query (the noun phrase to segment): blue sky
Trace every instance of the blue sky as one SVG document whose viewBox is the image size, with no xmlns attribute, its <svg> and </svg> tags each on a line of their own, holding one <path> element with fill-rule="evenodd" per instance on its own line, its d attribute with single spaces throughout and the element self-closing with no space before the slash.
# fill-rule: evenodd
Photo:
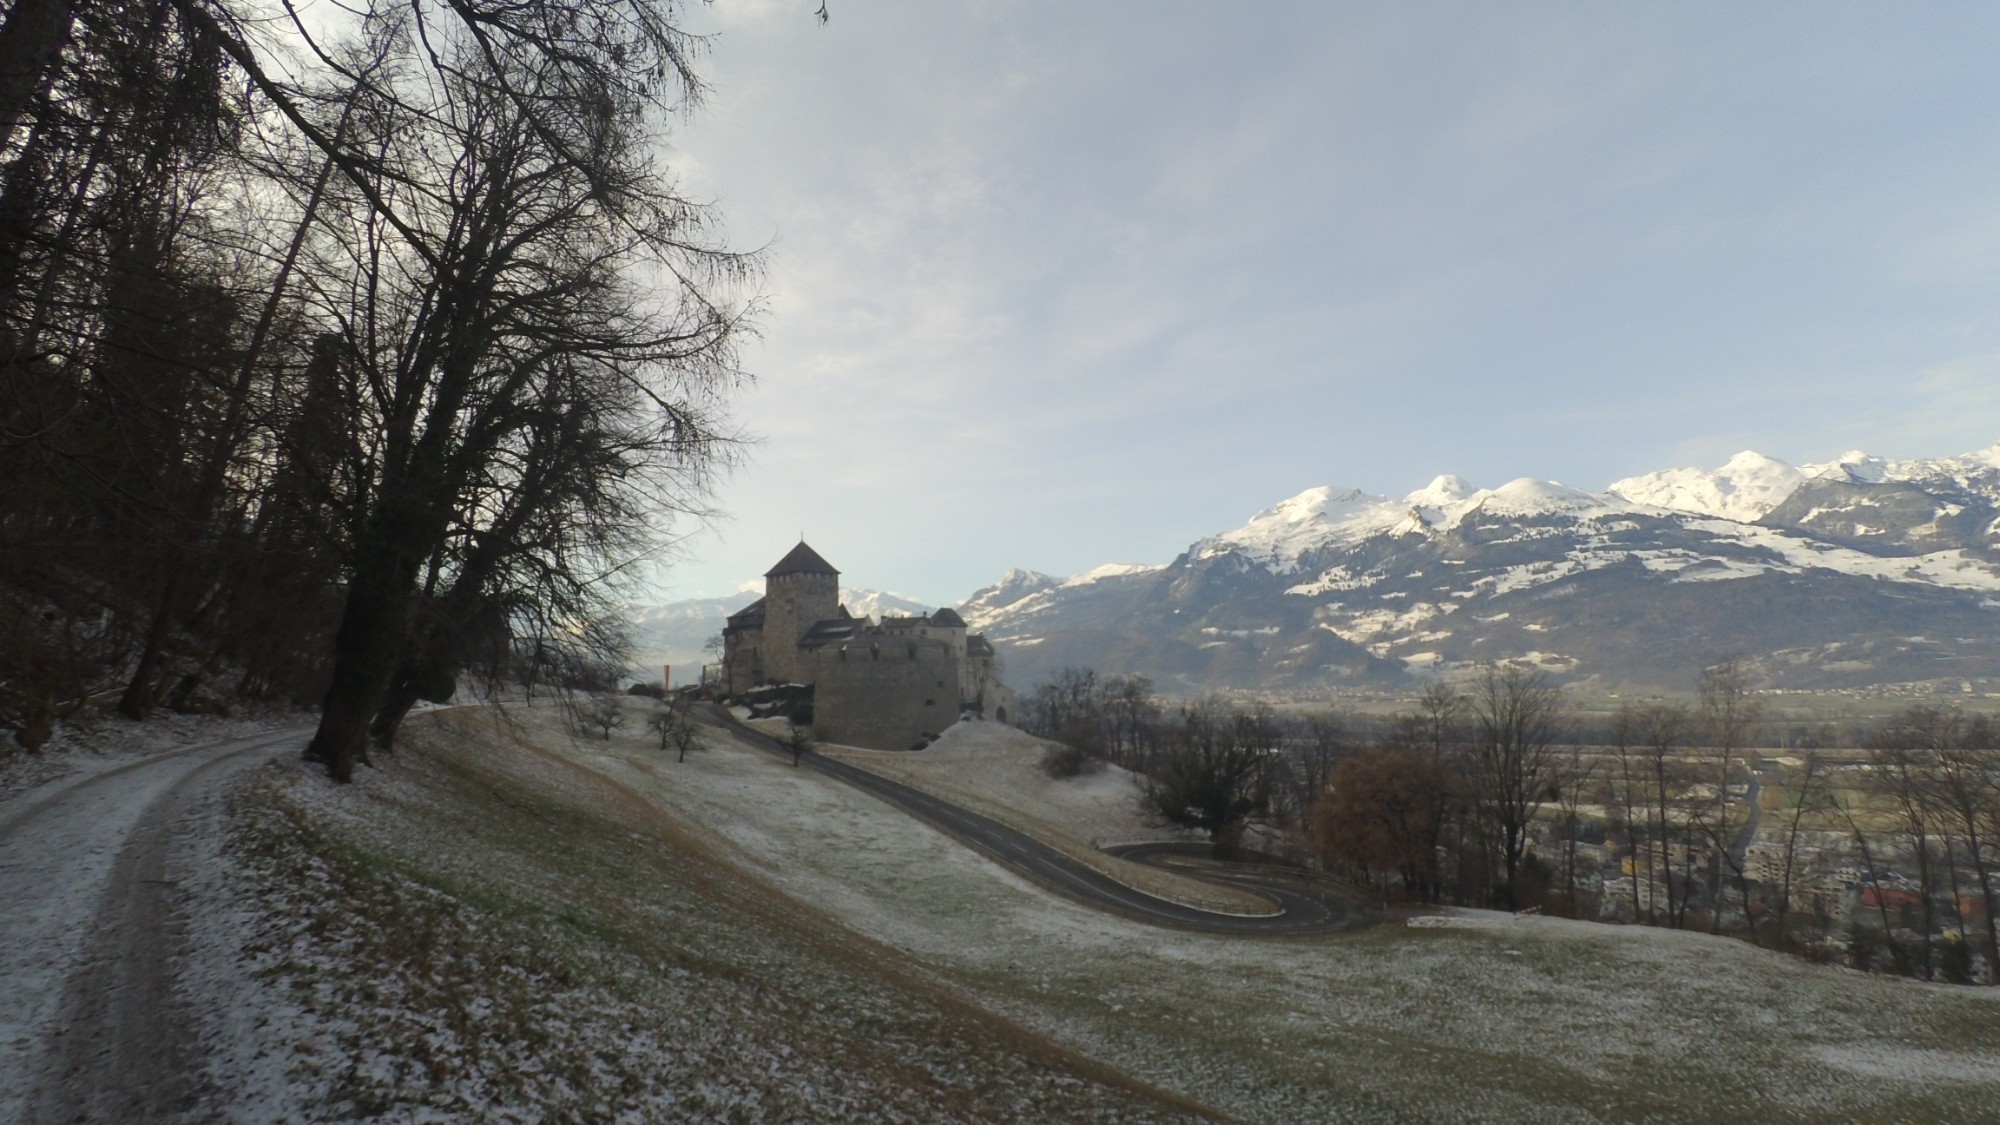
<svg viewBox="0 0 2000 1125">
<path fill-rule="evenodd" d="M 1322 483 L 1401 495 L 1448 471 L 1485 487 L 1527 475 L 1588 487 L 1670 465 L 1716 465 L 1744 447 L 1800 463 L 1858 448 L 1896 458 L 1959 453 L 2000 442 L 2000 6 L 1964 5 L 905 3 L 835 0 L 824 28 L 807 0 L 722 0 L 689 16 L 710 31 L 708 105 L 672 136 L 670 158 L 691 193 L 718 202 L 735 245 L 769 244 L 768 309 L 736 415 L 760 440 L 715 496 L 727 518 L 689 539 L 658 591 L 666 598 L 722 594 L 760 573 L 802 533 L 856 584 L 952 603 L 1016 565 L 1065 575 L 1112 561 L 1157 562 L 1283 498 Z"/>
</svg>

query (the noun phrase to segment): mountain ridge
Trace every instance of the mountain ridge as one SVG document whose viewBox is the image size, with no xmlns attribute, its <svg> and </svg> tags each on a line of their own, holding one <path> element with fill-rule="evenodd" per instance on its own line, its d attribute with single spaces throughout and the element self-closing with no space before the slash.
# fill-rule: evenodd
<svg viewBox="0 0 2000 1125">
<path fill-rule="evenodd" d="M 1016 570 L 962 602 L 959 612 L 994 641 L 1020 684 L 1072 663 L 1149 674 L 1171 687 L 1277 689 L 1364 683 L 1388 687 L 1488 661 L 1519 661 L 1607 683 L 1685 686 L 1704 663 L 1729 655 L 1751 658 L 1772 687 L 1834 688 L 1928 681 L 1970 690 L 2000 673 L 2000 444 L 1963 456 L 1895 461 L 1854 451 L 1828 462 L 1795 467 L 1755 452 L 1740 453 L 1715 469 L 1672 469 L 1623 479 L 1600 492 L 1524 477 L 1484 490 L 1448 474 L 1398 499 L 1328 485 L 1307 489 L 1256 513 L 1242 526 L 1198 539 L 1169 564 L 1101 567 L 1069 579 Z"/>
</svg>

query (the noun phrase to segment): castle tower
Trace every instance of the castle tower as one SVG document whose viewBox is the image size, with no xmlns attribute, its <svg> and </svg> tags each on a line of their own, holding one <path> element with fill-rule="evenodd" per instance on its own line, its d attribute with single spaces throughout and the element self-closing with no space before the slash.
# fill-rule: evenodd
<svg viewBox="0 0 2000 1125">
<path fill-rule="evenodd" d="M 965 703 L 976 700 L 979 694 L 974 662 L 968 659 L 968 625 L 956 611 L 946 607 L 928 615 L 932 634 L 945 642 L 958 669 L 960 700 Z"/>
<path fill-rule="evenodd" d="M 798 660 L 797 642 L 817 622 L 838 616 L 838 572 L 802 540 L 766 574 L 766 593 L 764 605 L 763 662 L 765 677 L 780 683 L 799 682 L 801 671 Z"/>
</svg>

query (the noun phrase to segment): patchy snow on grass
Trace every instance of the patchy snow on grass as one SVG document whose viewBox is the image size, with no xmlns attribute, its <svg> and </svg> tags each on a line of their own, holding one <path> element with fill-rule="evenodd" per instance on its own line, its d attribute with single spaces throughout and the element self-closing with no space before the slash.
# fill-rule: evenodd
<svg viewBox="0 0 2000 1125">
<path fill-rule="evenodd" d="M 211 1016 L 212 1082 L 236 1089 L 237 1119 L 554 1120 L 1181 1120 L 1191 1108 L 982 1011 L 811 905 L 779 897 L 701 829 L 583 762 L 623 756 L 630 779 L 696 775 L 718 754 L 671 763 L 634 736 L 572 744 L 554 716 L 516 708 L 512 727 L 483 714 L 446 716 L 409 733 L 399 757 L 339 788 L 292 763 L 256 771 L 236 792 L 224 879 L 240 913 L 220 920 L 209 936 L 238 966 L 235 1002 Z"/>
<path fill-rule="evenodd" d="M 1863 1078 L 1904 1083 L 1947 1082 L 2000 1086 L 2000 1055 L 1993 1052 L 1963 1052 L 1911 1049 L 1892 1040 L 1856 1044 L 1826 1045 L 1814 1048 L 1812 1053 L 1822 1062 Z"/>
<path fill-rule="evenodd" d="M 879 802 L 805 770 L 719 741 L 713 753 L 648 774 L 607 759 L 601 765 L 652 801 L 753 855 L 758 875 L 949 978 L 982 1004 L 1148 1082 L 1249 1120 L 1975 1120 L 1990 1107 L 1991 1087 L 1948 1069 L 1889 1085 L 1828 1061 L 1826 1047 L 1862 1052 L 1883 1040 L 1948 1057 L 1977 1056 L 2000 1040 L 2000 998 L 1986 991 L 1863 976 L 1699 934 L 1455 911 L 1443 915 L 1476 920 L 1441 928 L 1390 926 L 1351 936 L 1259 940 L 1179 933 L 1108 917 L 1044 893 Z"/>
<path fill-rule="evenodd" d="M 81 712 L 62 725 L 48 743 L 35 752 L 21 751 L 8 740 L 0 749 L 0 809 L 43 786 L 59 780 L 81 780 L 140 760 L 220 741 L 251 737 L 274 727 L 299 723 L 303 717 L 297 710 L 271 707 L 246 707 L 236 716 L 185 715 L 162 711 L 145 721 L 131 721 L 105 709 Z"/>
<path fill-rule="evenodd" d="M 1053 744 L 1004 723 L 966 719 L 944 730 L 933 744 L 921 752 L 886 755 L 865 751 L 846 755 L 847 759 L 901 778 L 932 779 L 985 802 L 1028 813 L 1076 838 L 1092 843 L 1188 838 L 1184 832 L 1151 824 L 1141 810 L 1137 775 L 1115 765 L 1070 779 L 1052 779 L 1040 769 L 1043 755 Z"/>
<path fill-rule="evenodd" d="M 839 746 L 822 746 L 824 753 L 968 808 L 1034 837 L 1126 885 L 1173 902 L 1237 915 L 1267 915 L 1277 910 L 1271 902 L 1255 894 L 1104 854 L 1100 847 L 1121 843 L 1204 840 L 1201 835 L 1153 823 L 1142 810 L 1139 778 L 1130 771 L 1108 763 L 1096 771 L 1065 779 L 1050 778 L 1041 768 L 1043 756 L 1053 744 L 1002 723 L 966 719 L 946 729 L 932 745 L 919 752 L 886 752 Z"/>
<path fill-rule="evenodd" d="M 210 1089 L 228 1091 L 229 1120 L 1150 1120 L 1215 1112 L 1255 1121 L 1982 1120 L 1994 1104 L 2000 995 L 1822 967 L 1707 935 L 1448 908 L 1356 935 L 1255 939 L 1167 931 L 1100 914 L 1047 893 L 861 791 L 710 732 L 707 749 L 677 763 L 630 729 L 607 740 L 572 741 L 555 714 L 515 707 L 511 724 L 470 709 L 414 722 L 398 757 L 340 788 L 287 759 L 240 778 L 214 862 L 189 881 L 196 952 L 182 970 L 184 986 L 203 998 Z M 1004 764 L 1036 756 L 997 724 L 968 724 L 908 760 L 949 764 L 994 799 L 1037 791 Z M 1102 825 L 1102 774 L 1047 811 L 1054 823 Z"/>
</svg>

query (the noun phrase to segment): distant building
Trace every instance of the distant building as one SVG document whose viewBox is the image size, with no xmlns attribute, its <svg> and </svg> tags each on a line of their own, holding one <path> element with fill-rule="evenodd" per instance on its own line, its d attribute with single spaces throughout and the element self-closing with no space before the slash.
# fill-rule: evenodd
<svg viewBox="0 0 2000 1125">
<path fill-rule="evenodd" d="M 1014 694 L 999 681 L 995 651 L 982 635 L 968 634 L 966 622 L 949 607 L 918 617 L 885 617 L 880 623 L 850 614 L 838 601 L 839 573 L 802 540 L 766 573 L 766 595 L 729 618 L 723 631 L 725 687 L 731 694 L 765 684 L 803 684 L 814 688 L 814 731 L 823 740 L 878 749 L 911 749 L 967 714 L 1010 721 Z"/>
</svg>

